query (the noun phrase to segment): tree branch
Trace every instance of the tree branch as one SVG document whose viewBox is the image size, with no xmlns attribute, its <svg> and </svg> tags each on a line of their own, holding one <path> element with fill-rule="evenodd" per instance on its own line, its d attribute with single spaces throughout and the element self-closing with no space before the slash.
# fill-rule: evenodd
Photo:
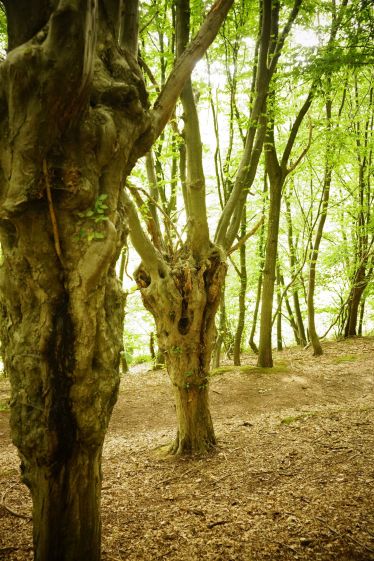
<svg viewBox="0 0 374 561">
<path fill-rule="evenodd" d="M 259 228 L 264 222 L 264 217 L 263 215 L 260 219 L 250 231 L 246 233 L 246 235 L 241 238 L 234 246 L 232 246 L 228 252 L 228 255 L 230 255 L 237 250 L 251 237 L 256 233 Z"/>
<path fill-rule="evenodd" d="M 139 217 L 133 202 L 128 195 L 125 188 L 122 193 L 130 231 L 131 240 L 135 249 L 146 266 L 148 271 L 156 270 L 160 267 L 164 268 L 166 265 L 160 253 L 156 249 L 145 232 L 140 222 Z"/>
<path fill-rule="evenodd" d="M 186 210 L 189 210 L 188 223 L 188 242 L 195 256 L 203 255 L 209 247 L 209 231 L 207 219 L 205 188 L 205 178 L 203 168 L 202 146 L 198 114 L 190 77 L 188 77 L 180 95 L 184 113 L 184 138 L 186 150 L 187 166 L 186 197 L 187 201 Z M 190 21 L 189 0 L 179 0 L 176 5 L 176 41 L 178 58 L 182 56 L 189 38 Z"/>
<path fill-rule="evenodd" d="M 292 126 L 290 134 L 288 138 L 287 142 L 281 161 L 281 167 L 282 171 L 286 176 L 288 172 L 287 165 L 293 147 L 299 130 L 303 120 L 309 109 L 313 101 L 316 83 L 313 83 L 310 89 L 309 93 L 300 110 Z M 300 160 L 299 157 L 298 164 Z"/>
<path fill-rule="evenodd" d="M 177 60 L 173 69 L 152 110 L 151 114 L 153 133 L 153 140 L 159 136 L 169 119 L 187 78 L 191 73 L 195 65 L 202 57 L 216 36 L 220 27 L 224 20 L 234 0 L 216 0 L 216 1 L 207 16 L 198 33 L 183 53 Z"/>
<path fill-rule="evenodd" d="M 276 43 L 273 56 L 272 57 L 269 68 L 272 74 L 275 70 L 276 66 L 282 50 L 286 39 L 297 16 L 299 12 L 302 2 L 302 0 L 295 0 L 294 5 L 287 21 Z"/>
<path fill-rule="evenodd" d="M 287 168 L 287 175 L 296 169 L 307 153 L 308 152 L 311 145 L 312 138 L 312 134 L 313 128 L 312 123 L 310 120 L 309 127 L 309 133 L 307 146 L 305 147 L 296 161 Z"/>
</svg>

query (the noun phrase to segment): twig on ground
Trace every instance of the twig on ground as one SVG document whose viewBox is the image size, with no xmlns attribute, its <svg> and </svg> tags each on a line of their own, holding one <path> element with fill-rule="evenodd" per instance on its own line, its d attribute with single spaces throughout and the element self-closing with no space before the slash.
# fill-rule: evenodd
<svg viewBox="0 0 374 561">
<path fill-rule="evenodd" d="M 207 524 L 207 526 L 210 530 L 211 529 L 216 526 L 221 525 L 223 525 L 229 523 L 229 520 L 217 520 L 219 521 L 212 522 Z"/>
<path fill-rule="evenodd" d="M 12 509 L 5 504 L 5 498 L 7 494 L 15 485 L 12 485 L 6 489 L 3 493 L 1 499 L 0 506 L 4 508 L 8 513 L 18 518 L 21 518 L 30 521 L 32 520 L 32 517 L 17 512 Z"/>
<path fill-rule="evenodd" d="M 352 536 L 343 534 L 332 527 L 326 522 L 323 518 L 316 516 L 316 519 L 323 523 L 330 531 L 340 537 L 340 538 L 352 541 L 362 548 L 363 548 L 372 553 L 374 552 L 374 549 L 369 547 Z"/>
<path fill-rule="evenodd" d="M 195 465 L 184 472 L 180 475 L 171 476 L 171 477 L 165 479 L 158 482 L 157 481 L 157 485 L 168 483 L 173 480 L 176 479 L 180 479 L 195 469 L 196 469 Z"/>
</svg>

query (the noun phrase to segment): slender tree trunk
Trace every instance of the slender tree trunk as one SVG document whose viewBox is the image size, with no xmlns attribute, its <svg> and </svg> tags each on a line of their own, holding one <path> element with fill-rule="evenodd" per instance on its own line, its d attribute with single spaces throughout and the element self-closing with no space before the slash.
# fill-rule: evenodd
<svg viewBox="0 0 374 561">
<path fill-rule="evenodd" d="M 282 185 L 282 179 L 280 176 L 277 181 L 270 181 L 270 201 L 268 227 L 263 278 L 261 311 L 259 353 L 258 356 L 258 366 L 263 367 L 273 367 L 272 348 L 272 318 L 273 302 L 275 278 L 278 238 L 280 214 Z"/>
<path fill-rule="evenodd" d="M 373 237 L 370 230 L 370 225 L 372 221 L 373 209 L 371 187 L 373 150 L 371 141 L 374 121 L 374 88 L 372 84 L 368 93 L 368 114 L 363 124 L 359 119 L 353 125 L 356 135 L 356 156 L 358 164 L 358 189 L 355 259 L 355 266 L 352 277 L 352 284 L 347 306 L 347 317 L 344 330 L 344 337 L 351 337 L 356 335 L 360 301 L 365 289 L 369 282 L 372 272 L 370 265 L 370 249 L 373 244 Z M 360 116 L 360 104 L 357 79 L 355 77 L 355 99 L 356 113 Z"/>
<path fill-rule="evenodd" d="M 213 368 L 218 368 L 220 365 L 222 346 L 227 335 L 226 333 L 227 327 L 226 307 L 225 298 L 225 281 L 222 288 L 220 301 L 219 312 L 219 323 L 218 332 L 214 346 L 212 362 Z"/>
<path fill-rule="evenodd" d="M 246 253 L 246 245 L 242 244 L 240 248 L 240 277 L 239 308 L 239 313 L 237 327 L 234 340 L 234 365 L 240 365 L 240 358 L 242 338 L 245 325 L 245 315 L 246 309 L 245 302 L 246 298 L 247 282 Z M 246 204 L 243 210 L 243 214 L 241 230 L 241 238 L 245 236 L 246 232 Z"/>
<path fill-rule="evenodd" d="M 280 267 L 278 263 L 277 268 L 277 302 L 278 306 L 277 317 L 277 351 L 283 351 L 282 330 L 282 311 L 281 288 L 281 278 Z"/>
<path fill-rule="evenodd" d="M 290 259 L 291 273 L 293 277 L 296 275 L 296 250 L 294 241 L 293 230 L 291 206 L 290 198 L 293 190 L 293 180 L 291 177 L 289 193 L 285 197 L 287 226 L 289 251 L 290 253 Z M 297 325 L 298 333 L 296 339 L 298 340 L 298 344 L 305 346 L 307 342 L 304 324 L 301 311 L 299 295 L 297 288 L 294 283 L 292 294 Z"/>
<path fill-rule="evenodd" d="M 265 233 L 266 225 L 264 220 L 261 227 L 258 244 L 259 270 L 257 285 L 255 307 L 253 315 L 251 330 L 248 343 L 250 347 L 255 354 L 258 354 L 258 348 L 254 340 L 257 324 L 258 315 L 260 307 L 263 278 L 263 272 L 265 260 Z M 265 217 L 265 209 L 268 197 L 268 185 L 266 172 L 265 171 L 263 181 L 263 193 L 262 216 Z"/>
<path fill-rule="evenodd" d="M 323 354 L 323 350 L 317 333 L 315 321 L 315 314 L 314 297 L 316 281 L 317 261 L 325 223 L 329 204 L 330 191 L 332 176 L 332 164 L 331 160 L 332 156 L 331 141 L 330 135 L 331 131 L 332 104 L 331 91 L 331 85 L 328 81 L 328 95 L 325 106 L 326 110 L 327 130 L 328 135 L 325 159 L 325 166 L 323 187 L 321 197 L 320 214 L 315 239 L 311 249 L 310 257 L 308 289 L 307 297 L 308 325 L 309 336 L 313 349 L 313 356 L 319 356 Z"/>
<path fill-rule="evenodd" d="M 361 300 L 360 305 L 359 317 L 358 336 L 362 337 L 363 333 L 363 322 L 364 318 L 365 306 L 366 299 L 364 296 Z"/>
</svg>

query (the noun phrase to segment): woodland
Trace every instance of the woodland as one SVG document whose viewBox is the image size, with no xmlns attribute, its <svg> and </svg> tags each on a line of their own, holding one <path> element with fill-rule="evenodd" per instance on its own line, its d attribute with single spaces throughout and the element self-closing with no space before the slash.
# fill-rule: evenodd
<svg viewBox="0 0 374 561">
<path fill-rule="evenodd" d="M 0 335 L 3 372 L 0 381 L 0 483 L 0 559 L 47 561 L 106 561 L 112 559 L 366 560 L 374 559 L 373 464 L 374 196 L 373 192 L 374 14 L 370 0 L 191 0 L 1 0 L 0 5 Z"/>
</svg>

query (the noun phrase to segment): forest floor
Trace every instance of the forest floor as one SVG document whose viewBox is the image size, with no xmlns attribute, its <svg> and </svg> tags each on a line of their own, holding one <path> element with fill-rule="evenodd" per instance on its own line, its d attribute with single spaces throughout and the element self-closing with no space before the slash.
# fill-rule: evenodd
<svg viewBox="0 0 374 561">
<path fill-rule="evenodd" d="M 245 355 L 241 369 L 227 366 L 214 376 L 211 383 L 211 406 L 218 442 L 216 450 L 206 458 L 182 459 L 162 459 L 156 447 L 172 441 L 175 429 L 175 416 L 171 388 L 165 372 L 146 372 L 144 365 L 123 376 L 119 400 L 115 408 L 104 450 L 102 504 L 103 530 L 103 561 L 198 561 L 315 561 L 374 561 L 374 338 L 356 338 L 348 341 L 324 343 L 325 355 L 313 359 L 311 350 L 289 349 L 275 355 L 275 369 L 261 371 L 254 367 L 255 357 Z M 7 402 L 9 395 L 8 381 L 1 379 L 0 384 L 0 560 L 23 561 L 32 559 L 32 526 L 29 519 L 16 516 L 7 509 L 29 517 L 32 510 L 27 489 L 19 482 L 18 458 L 9 436 Z"/>
</svg>

